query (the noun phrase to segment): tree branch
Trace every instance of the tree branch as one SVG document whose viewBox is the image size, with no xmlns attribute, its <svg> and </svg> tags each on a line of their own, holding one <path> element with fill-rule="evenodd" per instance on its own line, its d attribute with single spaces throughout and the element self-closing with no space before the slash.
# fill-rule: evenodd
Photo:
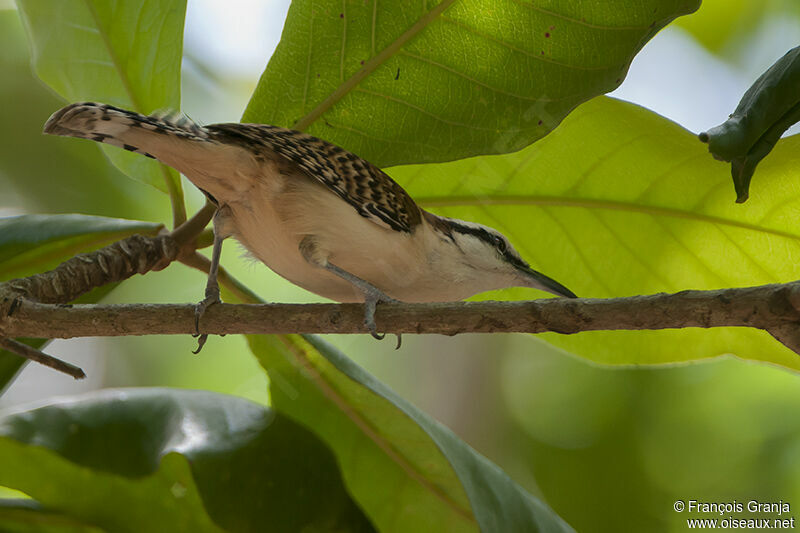
<svg viewBox="0 0 800 533">
<path fill-rule="evenodd" d="M 697 327 L 705 328 L 739 326 L 766 330 L 795 352 L 800 352 L 800 282 L 744 288 L 698 291 L 605 299 L 550 299 L 516 302 L 468 302 L 425 304 L 380 304 L 376 316 L 379 330 L 391 333 L 435 333 L 449 335 L 470 332 L 518 332 L 537 333 L 549 331 L 565 334 L 598 330 L 634 330 Z M 10 316 L 0 317 L 0 330 L 6 336 L 65 338 L 84 336 L 107 336 L 194 333 L 194 305 L 79 305 L 68 307 L 23 301 Z M 277 304 L 243 305 L 219 304 L 210 307 L 201 320 L 201 332 L 212 334 L 367 333 L 363 321 L 363 306 L 359 304 Z"/>
<path fill-rule="evenodd" d="M 195 240 L 201 233 L 213 215 L 215 208 L 207 203 L 198 213 L 172 232 L 152 237 L 133 235 L 90 253 L 80 254 L 62 263 L 53 270 L 0 284 L 0 314 L 7 314 L 13 310 L 17 300 L 22 298 L 47 303 L 68 303 L 93 289 L 110 283 L 122 281 L 134 275 L 165 268 L 175 259 L 194 255 L 197 247 Z"/>
<path fill-rule="evenodd" d="M 750 327 L 765 330 L 800 355 L 800 281 L 790 283 L 741 288 L 604 299 L 552 299 L 518 302 L 468 302 L 425 304 L 380 304 L 375 317 L 379 330 L 391 333 L 434 333 L 450 335 L 468 332 L 555 332 L 565 334 L 596 330 L 633 330 L 696 327 Z M 91 253 L 76 256 L 51 271 L 0 284 L 0 346 L 75 376 L 80 370 L 8 339 L 12 337 L 52 338 L 194 333 L 194 305 L 63 305 L 94 288 L 141 273 L 161 269 L 177 259 L 191 267 L 207 272 L 209 260 L 195 251 L 205 242 L 203 231 L 214 212 L 214 206 L 208 205 L 171 233 L 150 237 L 135 235 Z M 213 334 L 368 333 L 363 322 L 363 306 L 358 304 L 220 304 L 211 306 L 202 317 L 200 331 Z M 259 297 L 221 270 L 219 280 L 240 301 L 255 302 Z"/>
<path fill-rule="evenodd" d="M 215 207 L 208 202 L 200 211 L 171 232 L 152 237 L 134 235 L 90 253 L 80 254 L 61 264 L 53 270 L 0 284 L 0 317 L 10 317 L 23 300 L 65 304 L 97 287 L 126 279 L 137 273 L 142 274 L 152 270 L 161 270 L 177 259 L 193 258 L 197 254 L 196 249 L 204 244 L 203 231 L 213 215 Z M 83 370 L 8 337 L 17 336 L 6 334 L 0 318 L 0 348 L 72 376 L 78 379 L 85 377 Z M 35 337 L 52 338 L 43 333 L 37 333 Z"/>
</svg>

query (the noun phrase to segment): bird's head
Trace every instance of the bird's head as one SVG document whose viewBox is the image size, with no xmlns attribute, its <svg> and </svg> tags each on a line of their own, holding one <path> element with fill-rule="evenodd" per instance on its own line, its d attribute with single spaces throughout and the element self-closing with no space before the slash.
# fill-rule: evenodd
<svg viewBox="0 0 800 533">
<path fill-rule="evenodd" d="M 576 298 L 575 294 L 564 286 L 551 278 L 531 268 L 503 234 L 492 228 L 480 224 L 441 217 L 437 217 L 435 230 L 444 241 L 448 241 L 458 263 L 458 268 L 469 272 L 468 276 L 484 283 L 491 289 L 518 286 L 536 288 L 563 297 Z"/>
</svg>

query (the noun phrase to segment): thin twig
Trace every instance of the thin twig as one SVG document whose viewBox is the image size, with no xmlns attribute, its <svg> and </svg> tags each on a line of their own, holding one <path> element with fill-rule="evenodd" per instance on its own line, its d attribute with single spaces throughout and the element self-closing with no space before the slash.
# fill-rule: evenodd
<svg viewBox="0 0 800 533">
<path fill-rule="evenodd" d="M 208 201 L 199 211 L 188 220 L 172 231 L 170 235 L 175 242 L 179 247 L 183 247 L 189 244 L 197 238 L 208 224 L 217 208 Z"/>
<path fill-rule="evenodd" d="M 0 337 L 0 347 L 8 351 L 30 360 L 71 376 L 76 379 L 83 379 L 87 376 L 82 369 L 69 363 L 44 353 L 32 347 L 12 339 Z"/>
</svg>

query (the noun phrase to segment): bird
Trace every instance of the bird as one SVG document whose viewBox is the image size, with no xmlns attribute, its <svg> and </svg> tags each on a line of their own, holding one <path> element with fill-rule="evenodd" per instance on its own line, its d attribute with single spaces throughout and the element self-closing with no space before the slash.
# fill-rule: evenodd
<svg viewBox="0 0 800 533">
<path fill-rule="evenodd" d="M 381 339 L 375 323 L 376 306 L 382 302 L 456 302 L 482 292 L 511 287 L 532 287 L 561 297 L 576 298 L 575 294 L 557 281 L 531 268 L 501 232 L 481 224 L 437 215 L 421 208 L 397 182 L 376 166 L 341 147 L 303 132 L 265 124 L 227 123 L 200 125 L 181 113 L 170 112 L 145 115 L 106 104 L 79 101 L 57 110 L 45 123 L 44 134 L 82 138 L 111 145 L 155 159 L 179 171 L 216 206 L 213 222 L 214 240 L 205 297 L 196 306 L 196 329 L 199 336 L 199 320 L 207 308 L 221 300 L 217 278 L 222 241 L 233 235 L 249 253 L 285 279 L 313 293 L 335 301 L 364 303 L 364 326 L 376 338 Z M 198 352 L 207 336 L 201 335 Z"/>
</svg>

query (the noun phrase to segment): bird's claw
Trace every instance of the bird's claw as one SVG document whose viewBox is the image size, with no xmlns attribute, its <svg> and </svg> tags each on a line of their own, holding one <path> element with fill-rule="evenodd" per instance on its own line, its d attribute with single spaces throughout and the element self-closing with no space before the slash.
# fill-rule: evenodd
<svg viewBox="0 0 800 533">
<path fill-rule="evenodd" d="M 378 340 L 382 340 L 386 335 L 377 333 L 377 328 L 375 320 L 375 313 L 378 302 L 380 298 L 376 295 L 369 294 L 365 299 L 365 311 L 364 322 L 365 326 L 373 337 Z"/>
<path fill-rule="evenodd" d="M 199 354 L 207 340 L 208 334 L 200 334 L 198 335 L 193 335 L 194 338 L 195 336 L 198 340 L 198 345 L 196 349 L 191 351 L 195 355 Z"/>
<path fill-rule="evenodd" d="M 378 333 L 375 318 L 376 307 L 379 302 L 386 303 L 399 303 L 399 301 L 388 296 L 381 291 L 375 290 L 366 294 L 365 299 L 365 311 L 364 324 L 372 336 L 378 340 L 384 340 L 386 333 Z M 398 339 L 396 349 L 399 349 L 401 345 L 401 334 L 396 334 Z"/>
<path fill-rule="evenodd" d="M 208 307 L 217 303 L 221 303 L 219 289 L 214 290 L 207 290 L 205 298 L 196 304 L 195 309 L 195 334 L 192 336 L 198 339 L 198 347 L 191 353 L 196 354 L 200 352 L 207 340 L 208 334 L 201 334 L 199 331 L 199 325 L 200 319 L 204 314 Z"/>
</svg>

